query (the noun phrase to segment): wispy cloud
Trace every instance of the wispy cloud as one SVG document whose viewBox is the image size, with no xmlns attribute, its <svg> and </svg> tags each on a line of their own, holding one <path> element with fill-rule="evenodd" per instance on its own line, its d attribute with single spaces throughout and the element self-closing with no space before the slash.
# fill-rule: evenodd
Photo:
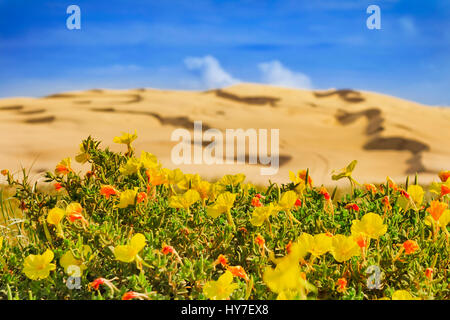
<svg viewBox="0 0 450 320">
<path fill-rule="evenodd" d="M 219 88 L 232 85 L 237 83 L 241 81 L 232 76 L 223 69 L 220 64 L 218 60 L 212 56 L 208 55 L 203 57 L 189 57 L 184 60 L 186 67 L 190 70 L 199 71 L 200 73 L 201 81 L 203 86 L 209 89 L 214 88 Z"/>
<path fill-rule="evenodd" d="M 263 77 L 263 82 L 272 85 L 295 88 L 308 89 L 312 89 L 312 83 L 309 77 L 302 73 L 293 71 L 289 69 L 282 65 L 280 61 L 274 60 L 275 61 L 265 62 L 258 65 Z"/>
<path fill-rule="evenodd" d="M 416 26 L 413 19 L 410 17 L 405 16 L 400 18 L 399 19 L 399 23 L 402 30 L 409 35 L 416 35 L 417 31 Z"/>
</svg>

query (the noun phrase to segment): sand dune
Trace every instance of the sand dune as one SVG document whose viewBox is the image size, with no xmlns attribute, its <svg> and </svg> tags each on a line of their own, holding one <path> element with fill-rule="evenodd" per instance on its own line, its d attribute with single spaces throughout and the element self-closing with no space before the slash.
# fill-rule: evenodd
<svg viewBox="0 0 450 320">
<path fill-rule="evenodd" d="M 145 150 L 156 154 L 164 165 L 171 168 L 179 167 L 186 172 L 195 172 L 212 179 L 227 173 L 244 172 L 254 183 L 265 183 L 269 180 L 280 182 L 288 182 L 288 171 L 309 168 L 316 184 L 332 185 L 331 170 L 341 168 L 354 159 L 360 161 L 353 175 L 361 182 L 382 182 L 388 176 L 402 183 L 406 176 L 418 172 L 422 183 L 437 180 L 436 173 L 441 170 L 450 168 L 450 109 L 427 106 L 380 94 L 347 90 L 310 91 L 289 89 L 253 84 L 241 84 L 223 89 L 203 92 L 158 90 L 152 89 L 118 90 L 94 90 L 56 94 L 41 98 L 10 98 L 0 100 L 0 129 L 3 134 L 1 139 L 0 168 L 6 168 L 13 172 L 19 170 L 21 166 L 32 167 L 33 174 L 53 169 L 58 161 L 67 156 L 74 158 L 81 140 L 89 135 L 101 140 L 113 150 L 124 150 L 123 146 L 113 144 L 112 139 L 122 131 L 132 132 L 136 129 L 139 137 L 135 144 L 137 151 Z M 207 165 L 174 165 L 171 160 L 171 150 L 178 143 L 170 141 L 171 133 L 177 128 L 193 129 L 193 122 L 201 119 L 204 129 L 216 128 L 224 132 L 228 128 L 280 129 L 280 168 L 278 174 L 271 176 L 261 176 L 260 165 L 241 164 Z M 76 170 L 87 170 L 87 167 L 73 165 Z"/>
</svg>

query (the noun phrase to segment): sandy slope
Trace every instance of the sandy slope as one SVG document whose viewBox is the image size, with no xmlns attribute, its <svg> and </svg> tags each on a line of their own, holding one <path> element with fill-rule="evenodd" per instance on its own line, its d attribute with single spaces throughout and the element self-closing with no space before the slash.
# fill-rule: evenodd
<svg viewBox="0 0 450 320">
<path fill-rule="evenodd" d="M 32 172 L 37 173 L 54 168 L 58 161 L 66 156 L 74 157 L 83 138 L 92 135 L 114 150 L 124 150 L 123 146 L 112 144 L 112 139 L 122 131 L 137 131 L 139 137 L 135 144 L 137 151 L 145 150 L 154 153 L 168 167 L 179 167 L 186 172 L 197 172 L 209 178 L 215 178 L 226 173 L 244 172 L 254 183 L 264 183 L 268 181 L 288 182 L 288 171 L 309 168 L 316 184 L 332 185 L 330 174 L 333 169 L 340 169 L 353 159 L 359 160 L 354 176 L 361 182 L 382 182 L 388 174 L 395 180 L 403 182 L 406 176 L 418 171 L 421 183 L 436 180 L 436 173 L 443 169 L 450 169 L 450 109 L 430 107 L 388 96 L 373 93 L 344 90 L 314 91 L 296 90 L 251 84 L 241 84 L 228 88 L 203 92 L 171 91 L 148 89 L 126 90 L 95 90 L 65 93 L 42 98 L 13 98 L 0 100 L 0 129 L 2 133 L 0 160 L 0 168 L 7 168 L 13 171 L 32 165 Z M 171 133 L 177 128 L 186 128 L 192 131 L 195 120 L 202 120 L 204 126 L 221 130 L 243 128 L 267 129 L 280 128 L 280 156 L 281 166 L 277 175 L 264 177 L 260 173 L 261 166 L 245 164 L 223 165 L 174 165 L 171 160 L 171 149 L 178 143 L 170 141 Z M 88 167 L 73 166 L 77 169 L 86 171 Z"/>
</svg>

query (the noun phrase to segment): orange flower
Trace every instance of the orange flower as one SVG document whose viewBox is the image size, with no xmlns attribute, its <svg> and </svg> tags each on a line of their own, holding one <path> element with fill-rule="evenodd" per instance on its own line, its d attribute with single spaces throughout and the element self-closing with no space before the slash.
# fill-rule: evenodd
<svg viewBox="0 0 450 320">
<path fill-rule="evenodd" d="M 450 177 L 450 171 L 443 171 L 439 172 L 439 178 L 440 178 L 442 182 L 446 182 Z"/>
<path fill-rule="evenodd" d="M 92 283 L 91 281 L 90 285 L 94 290 L 98 290 L 100 285 L 104 284 L 106 280 L 107 279 L 102 278 L 99 278 L 95 279 Z"/>
<path fill-rule="evenodd" d="M 288 254 L 291 252 L 292 248 L 292 241 L 288 241 L 290 242 L 286 245 L 286 250 Z"/>
<path fill-rule="evenodd" d="M 298 177 L 304 181 L 306 180 L 306 170 L 302 170 L 298 172 Z M 311 187 L 312 184 L 312 181 L 311 176 L 308 176 L 308 183 Z"/>
<path fill-rule="evenodd" d="M 224 255 L 220 254 L 219 256 L 213 264 L 214 266 L 220 264 L 224 267 L 227 267 L 228 265 L 228 261 L 226 257 Z"/>
<path fill-rule="evenodd" d="M 7 176 L 9 172 L 7 169 L 3 169 L 5 170 L 1 170 L 1 174 L 4 176 Z"/>
<path fill-rule="evenodd" d="M 56 191 L 58 191 L 63 188 L 61 184 L 57 182 L 55 182 L 54 185 Z"/>
<path fill-rule="evenodd" d="M 438 221 L 441 216 L 448 206 L 446 203 L 438 202 L 440 201 L 433 200 L 432 202 L 431 200 L 430 206 L 426 211 L 432 216 L 435 221 Z"/>
<path fill-rule="evenodd" d="M 431 282 L 433 274 L 433 269 L 429 267 L 429 269 L 428 267 L 425 271 L 425 275 Z"/>
<path fill-rule="evenodd" d="M 359 212 L 360 209 L 359 208 L 357 204 L 353 203 L 350 203 L 346 205 L 345 208 L 346 209 L 351 209 L 355 211 Z"/>
<path fill-rule="evenodd" d="M 248 231 L 245 227 L 241 227 L 237 230 L 244 233 L 245 233 L 249 232 Z"/>
<path fill-rule="evenodd" d="M 364 184 L 364 189 L 365 187 L 366 191 L 372 192 L 370 193 L 375 194 L 377 191 L 377 189 L 375 185 L 373 184 Z"/>
<path fill-rule="evenodd" d="M 243 278 L 245 281 L 249 281 L 249 278 L 243 267 L 239 266 L 230 266 L 226 268 L 229 271 L 235 276 Z"/>
<path fill-rule="evenodd" d="M 137 196 L 137 203 L 141 203 L 142 202 L 147 201 L 147 194 L 144 192 L 140 192 Z"/>
<path fill-rule="evenodd" d="M 416 241 L 412 240 L 408 240 L 403 243 L 403 247 L 405 251 L 405 254 L 411 254 L 418 250 L 419 248 L 419 247 Z"/>
<path fill-rule="evenodd" d="M 298 207 L 300 207 L 302 204 L 301 200 L 299 199 L 297 199 L 294 205 Z"/>
<path fill-rule="evenodd" d="M 254 197 L 253 199 L 252 197 L 251 205 L 254 207 L 261 207 L 263 206 L 258 197 Z"/>
<path fill-rule="evenodd" d="M 346 291 L 347 289 L 347 280 L 345 278 L 341 278 L 337 280 L 337 291 L 341 293 Z"/>
<path fill-rule="evenodd" d="M 383 200 L 381 200 L 384 206 L 384 208 L 385 212 L 392 209 L 392 205 L 391 207 L 390 202 L 389 196 L 386 196 L 381 199 Z"/>
<path fill-rule="evenodd" d="M 355 236 L 355 240 L 359 247 L 362 249 L 367 247 L 367 241 L 366 237 L 362 234 L 361 234 L 356 237 Z"/>
<path fill-rule="evenodd" d="M 108 198 L 112 195 L 117 196 L 119 192 L 112 186 L 110 185 L 103 185 L 100 190 L 100 194 L 105 196 L 106 199 L 110 199 Z"/>
<path fill-rule="evenodd" d="M 446 196 L 444 195 L 450 194 L 450 187 L 447 186 L 443 184 L 441 186 L 441 197 Z"/>
<path fill-rule="evenodd" d="M 172 255 L 175 251 L 175 249 L 171 246 L 166 245 L 166 246 L 163 247 L 162 252 L 165 256 L 166 255 L 170 253 L 172 253 Z"/>
<path fill-rule="evenodd" d="M 265 244 L 265 240 L 262 236 L 258 234 L 256 238 L 255 239 L 255 243 L 257 243 L 260 248 L 263 249 Z"/>
</svg>

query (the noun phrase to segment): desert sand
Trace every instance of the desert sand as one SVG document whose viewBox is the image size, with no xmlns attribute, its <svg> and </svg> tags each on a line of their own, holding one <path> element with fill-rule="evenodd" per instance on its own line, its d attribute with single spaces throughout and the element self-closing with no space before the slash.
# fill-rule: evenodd
<svg viewBox="0 0 450 320">
<path fill-rule="evenodd" d="M 315 185 L 332 185 L 331 172 L 345 166 L 354 159 L 359 160 L 353 176 L 360 182 L 381 183 L 389 176 L 395 181 L 403 183 L 408 175 L 412 176 L 418 171 L 421 184 L 438 180 L 437 173 L 441 170 L 450 169 L 450 108 L 432 107 L 381 94 L 363 91 L 341 90 L 314 91 L 289 89 L 255 84 L 241 84 L 230 87 L 202 92 L 157 90 L 153 89 L 118 90 L 97 89 L 86 91 L 62 93 L 40 98 L 9 98 L 0 100 L 0 129 L 2 133 L 0 160 L 0 169 L 8 169 L 12 172 L 18 172 L 21 167 L 30 168 L 32 176 L 39 177 L 39 173 L 54 169 L 56 164 L 65 157 L 74 158 L 78 152 L 80 141 L 90 135 L 116 151 L 125 151 L 125 146 L 112 143 L 113 138 L 123 132 L 133 132 L 137 129 L 138 139 L 133 143 L 139 155 L 142 149 L 156 155 L 165 167 L 173 168 L 178 167 L 187 173 L 197 173 L 212 180 L 225 174 L 243 172 L 248 177 L 247 181 L 266 184 L 269 180 L 281 183 L 288 183 L 288 170 L 309 169 Z M 221 130 L 243 128 L 280 129 L 280 168 L 276 175 L 266 176 L 260 175 L 260 165 L 242 164 L 206 165 L 174 165 L 171 160 L 171 150 L 178 142 L 170 141 L 171 133 L 179 127 L 193 131 L 193 121 L 201 120 L 204 126 Z M 82 172 L 88 170 L 88 165 L 80 166 L 73 161 L 73 168 Z"/>
</svg>

